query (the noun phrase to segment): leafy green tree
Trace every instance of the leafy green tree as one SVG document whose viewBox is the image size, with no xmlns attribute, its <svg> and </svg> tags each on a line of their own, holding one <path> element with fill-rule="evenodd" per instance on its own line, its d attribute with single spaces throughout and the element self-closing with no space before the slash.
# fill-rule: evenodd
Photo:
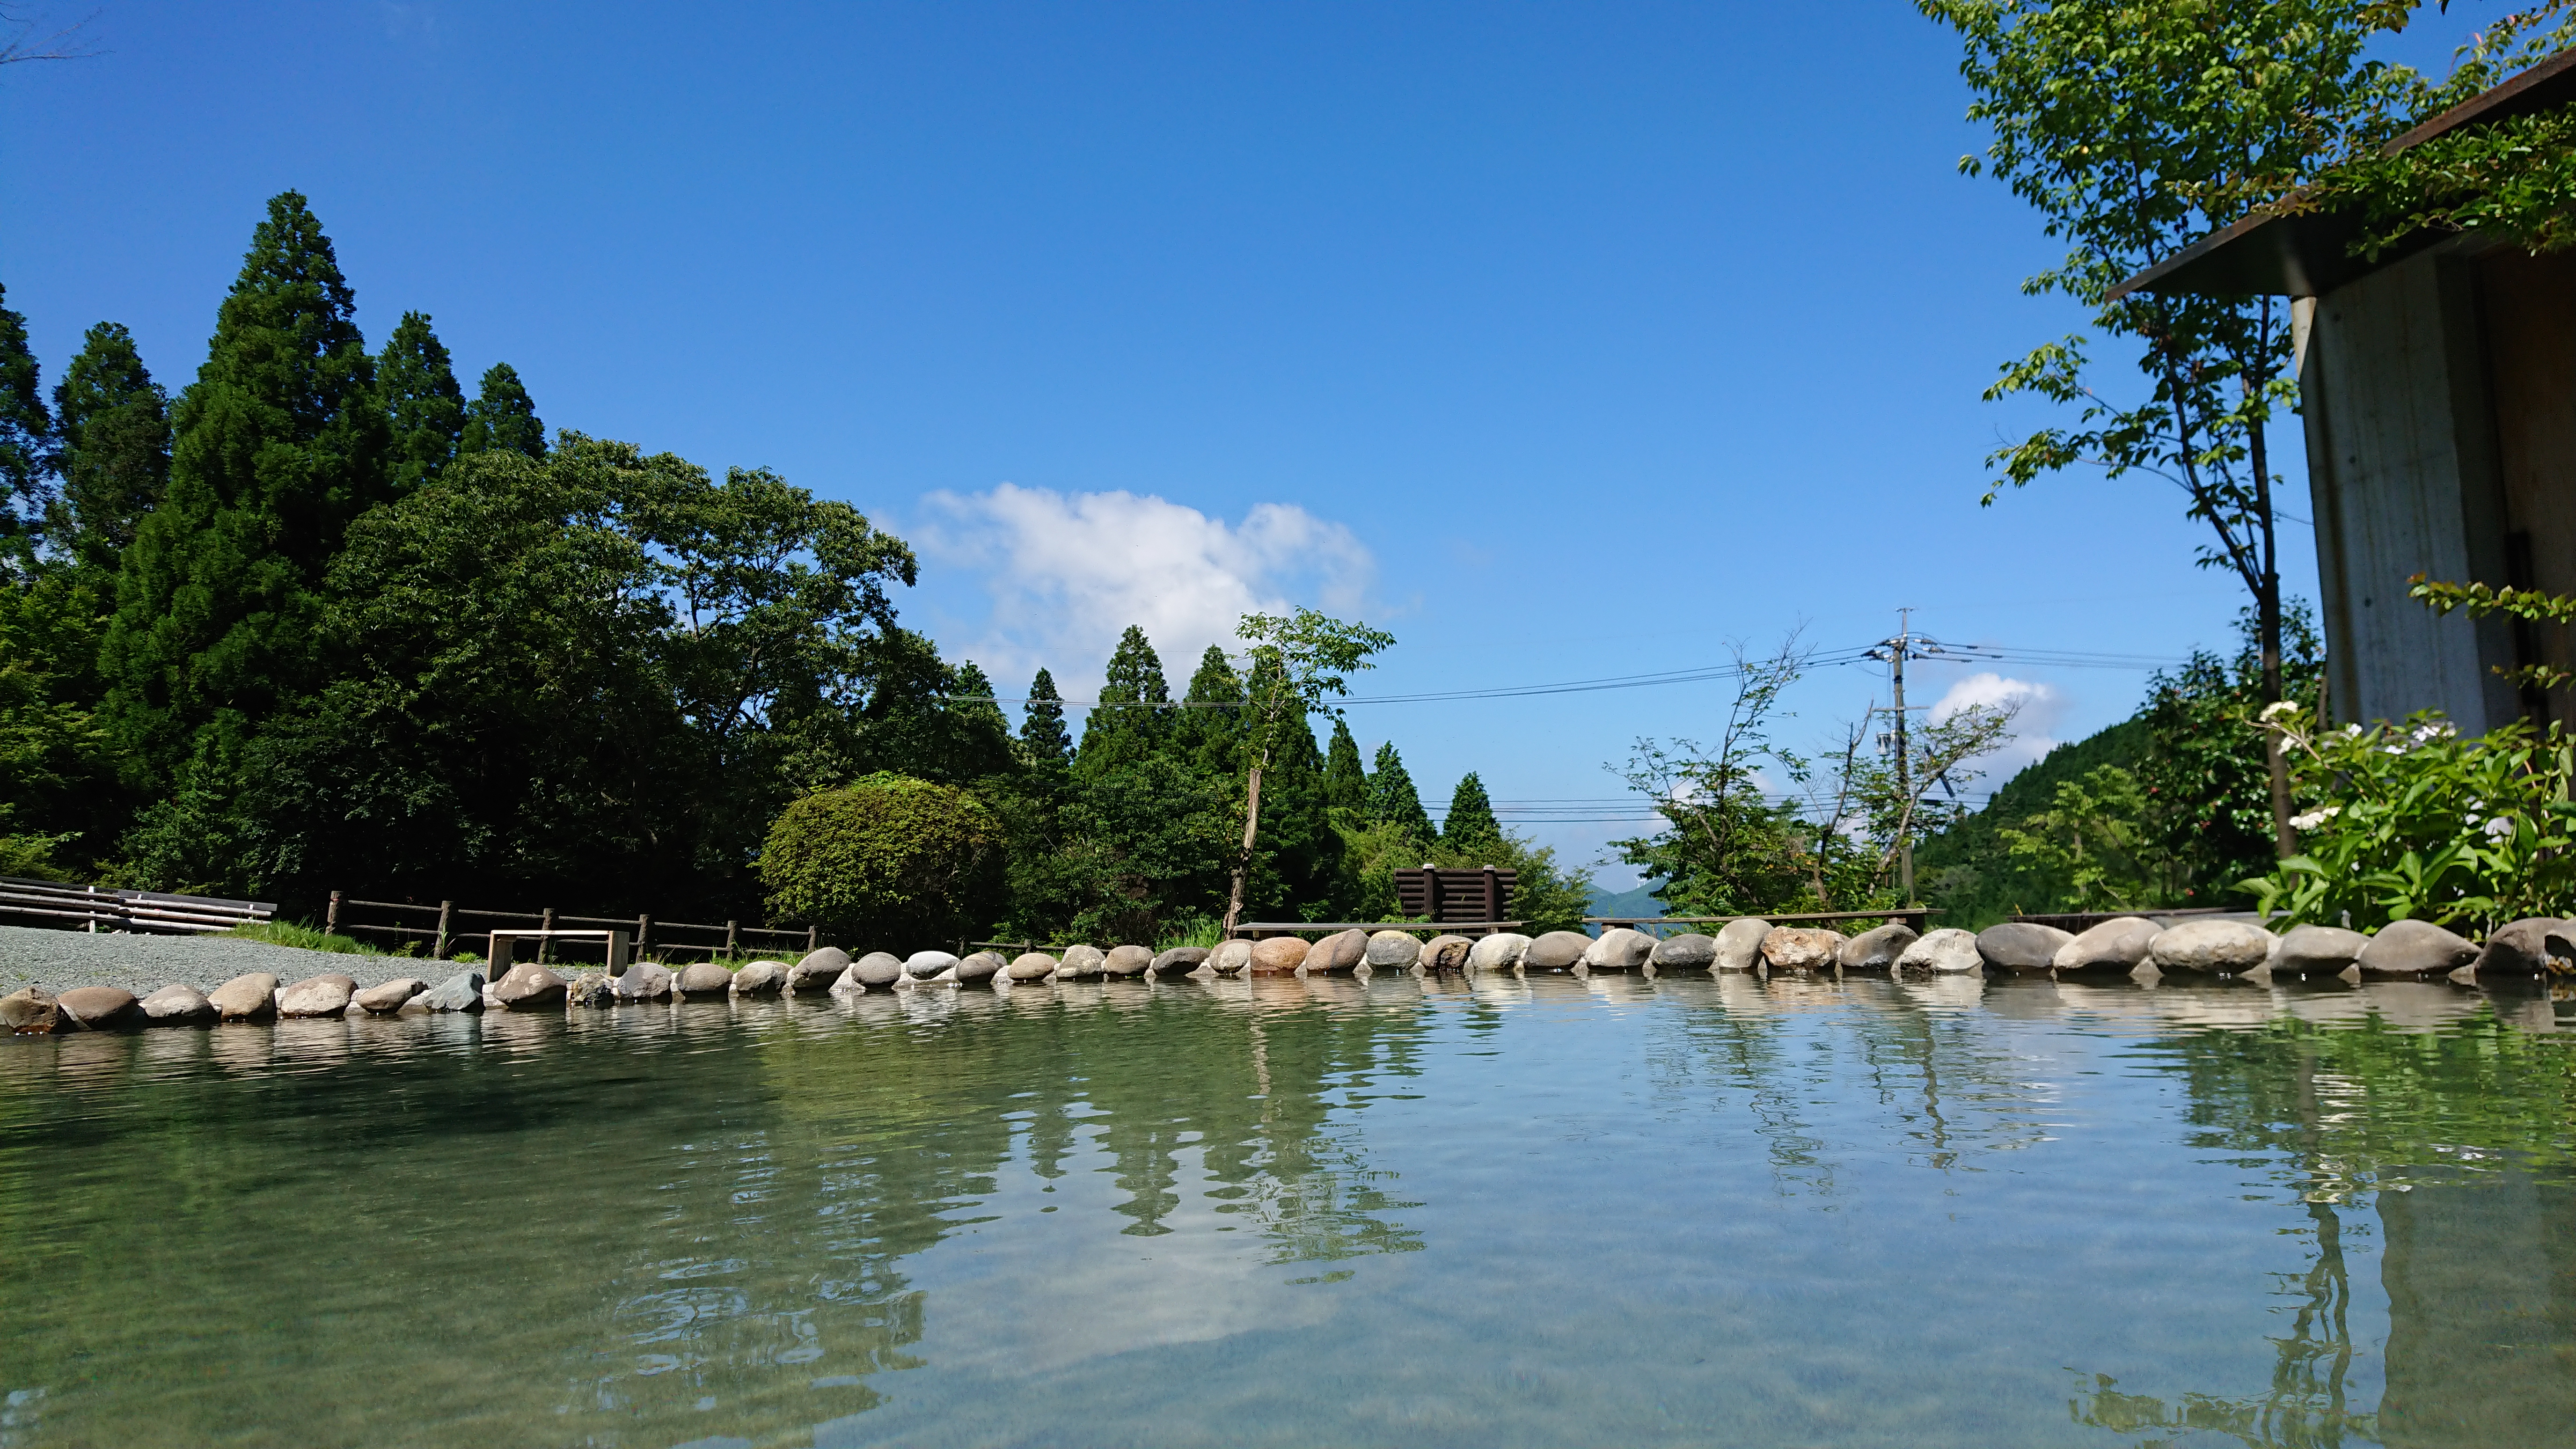
<svg viewBox="0 0 2576 1449">
<path fill-rule="evenodd" d="M 1241 743 L 1243 734 L 1244 686 L 1221 647 L 1209 645 L 1187 687 L 1183 709 L 1177 712 L 1171 746 L 1172 755 L 1203 774 L 1230 780 L 1242 774 Z"/>
<path fill-rule="evenodd" d="M 1061 696 L 1048 670 L 1040 668 L 1032 681 L 1019 736 L 1019 747 L 1024 758 L 1036 766 L 1069 766 L 1074 748 L 1065 722 Z"/>
<path fill-rule="evenodd" d="M 1324 778 L 1325 797 L 1329 807 L 1346 813 L 1353 820 L 1369 819 L 1369 781 L 1357 744 L 1344 719 L 1335 717 L 1330 743 L 1327 748 Z"/>
<path fill-rule="evenodd" d="M 1960 70 L 1976 97 L 1968 117 L 1992 129 L 1983 157 L 1962 158 L 1965 173 L 1991 172 L 2040 213 L 2046 232 L 2071 246 L 2065 260 L 2025 281 L 2025 293 L 2060 292 L 2093 312 L 2093 325 L 2133 354 L 2143 383 L 2124 399 L 2091 369 L 2086 338 L 2071 335 L 2005 365 L 1988 399 L 2032 395 L 2073 411 L 2074 427 L 2047 427 L 1996 452 L 1987 497 L 2073 467 L 2162 478 L 2185 494 L 2188 515 L 2211 530 L 2201 563 L 2230 572 L 2253 598 L 2266 703 L 2282 698 L 2282 624 L 2270 425 L 2294 397 L 2289 309 L 2283 300 L 2114 291 L 2116 285 L 2316 177 L 2371 136 L 2410 74 L 2369 60 L 2375 33 L 2413 8 L 2370 0 L 2281 0 L 2245 5 L 2177 5 L 2154 0 L 1917 0 L 1920 11 L 1955 30 L 1965 46 Z M 2287 767 L 2275 743 L 2267 764 L 2274 852 L 2294 849 Z"/>
<path fill-rule="evenodd" d="M 1172 734 L 1170 693 L 1158 656 L 1140 627 L 1132 625 L 1125 630 L 1108 663 L 1098 701 L 1086 721 L 1076 760 L 1077 769 L 1092 776 L 1121 767 L 1162 751 Z"/>
<path fill-rule="evenodd" d="M 1003 867 L 1001 828 L 983 804 L 967 791 L 888 773 L 875 773 L 840 788 L 803 797 L 786 808 L 768 830 L 760 858 L 760 876 L 768 888 L 770 909 L 780 918 L 817 924 L 844 941 L 867 948 L 909 951 L 926 941 L 957 940 L 981 930 L 998 901 Z"/>
<path fill-rule="evenodd" d="M 2170 884 L 2153 852 L 2153 832 L 2147 794 L 2133 773 L 2116 765 L 2097 766 L 2080 779 L 2058 782 L 2050 805 L 1999 831 L 2016 864 L 2047 891 L 2049 904 L 2077 911 L 2153 909 L 2170 898 Z"/>
<path fill-rule="evenodd" d="M 2325 685 L 2324 651 L 2306 604 L 2293 598 L 2283 610 L 2274 665 L 2266 675 L 2258 611 L 2248 608 L 2238 616 L 2239 646 L 2231 658 L 2197 649 L 2183 666 L 2150 677 L 2148 699 L 2140 714 L 2148 730 L 2148 754 L 2133 767 L 2148 801 L 2150 853 L 2163 864 L 2156 877 L 2173 892 L 2159 905 L 2243 904 L 2235 883 L 2267 869 L 2276 858 L 2270 831 L 2272 794 L 2261 717 L 2272 693 L 2321 709 Z M 2310 795 L 2293 774 L 2291 803 L 2303 809 Z"/>
<path fill-rule="evenodd" d="M 1449 848 L 1470 853 L 1501 841 L 1504 833 L 1492 810 L 1491 802 L 1478 774 L 1470 772 L 1463 777 L 1453 793 L 1440 833 L 1441 843 Z"/>
<path fill-rule="evenodd" d="M 481 377 L 477 397 L 465 407 L 457 452 L 511 451 L 532 458 L 543 458 L 547 450 L 544 426 L 519 375 L 508 363 L 496 363 Z"/>
<path fill-rule="evenodd" d="M 1813 889 L 1806 847 L 1810 836 L 1794 804 L 1774 798 L 1765 785 L 1768 771 L 1782 784 L 1802 785 L 1812 776 L 1810 761 L 1774 741 L 1771 727 L 1782 695 L 1804 672 L 1810 655 L 1792 636 L 1771 657 L 1756 657 L 1734 646 L 1736 692 L 1713 748 L 1693 740 L 1638 740 L 1625 767 L 1611 768 L 1664 818 L 1664 827 L 1652 834 L 1610 842 L 1623 860 L 1663 883 L 1654 892 L 1673 915 L 1726 915 L 1788 909 Z"/>
<path fill-rule="evenodd" d="M 1325 873 L 1324 860 L 1340 863 L 1322 801 L 1322 764 L 1307 717 L 1328 700 L 1347 693 L 1346 675 L 1370 667 L 1369 657 L 1392 646 L 1393 635 L 1299 607 L 1292 616 L 1245 615 L 1236 633 L 1245 644 L 1251 665 L 1244 724 L 1247 765 L 1242 843 L 1236 857 L 1223 925 L 1229 933 L 1241 918 L 1259 846 L 1264 772 L 1276 762 L 1284 767 L 1291 789 L 1282 792 L 1299 833 L 1279 858 L 1315 863 L 1305 876 L 1310 888 Z M 1305 803 L 1305 761 L 1313 757 L 1312 805 Z M 1304 822 L 1314 821 L 1311 837 Z"/>
<path fill-rule="evenodd" d="M 391 484 L 396 495 L 409 491 L 442 471 L 455 456 L 464 427 L 465 403 L 447 350 L 434 333 L 428 314 L 409 310 L 391 334 L 378 365 L 379 388 L 389 415 Z"/>
<path fill-rule="evenodd" d="M 169 489 L 122 557 L 116 614 L 102 648 L 108 719 L 141 783 L 149 788 L 199 766 L 229 772 L 257 723 L 314 690 L 322 672 L 319 584 L 351 521 L 389 495 L 384 467 L 386 424 L 374 392 L 372 363 L 352 319 L 354 299 L 337 266 L 332 245 L 300 194 L 273 197 L 220 316 L 208 359 L 177 403 Z"/>
<path fill-rule="evenodd" d="M 151 378 L 126 327 L 104 321 L 88 329 L 83 346 L 54 391 L 61 441 L 62 492 L 47 531 L 54 545 L 86 567 L 111 576 L 108 601 L 112 607 L 112 576 L 125 549 L 132 544 L 143 519 L 159 506 L 167 486 L 171 444 L 167 395 Z"/>
<path fill-rule="evenodd" d="M 21 574 L 33 569 L 41 525 L 51 500 L 56 446 L 53 421 L 41 394 L 39 366 L 29 347 L 23 315 L 0 305 L 0 568 Z M 0 303 L 5 304 L 5 288 L 0 288 Z"/>
<path fill-rule="evenodd" d="M 1368 781 L 1369 814 L 1372 819 L 1395 825 L 1415 838 L 1427 842 L 1438 837 L 1420 800 L 1418 792 L 1392 741 L 1379 745 Z"/>
</svg>

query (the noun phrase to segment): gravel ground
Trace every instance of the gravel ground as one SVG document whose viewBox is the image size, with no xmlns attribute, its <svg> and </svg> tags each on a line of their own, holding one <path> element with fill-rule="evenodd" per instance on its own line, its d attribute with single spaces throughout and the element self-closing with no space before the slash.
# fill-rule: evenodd
<svg viewBox="0 0 2576 1449">
<path fill-rule="evenodd" d="M 321 952 L 233 938 L 100 934 L 0 925 L 0 995 L 34 983 L 56 992 L 78 986 L 105 985 L 122 987 L 140 996 L 172 982 L 207 991 L 237 976 L 254 971 L 271 972 L 287 983 L 334 971 L 355 977 L 363 988 L 402 974 L 436 979 L 459 968 L 451 966 L 433 976 L 434 963 Z"/>
</svg>

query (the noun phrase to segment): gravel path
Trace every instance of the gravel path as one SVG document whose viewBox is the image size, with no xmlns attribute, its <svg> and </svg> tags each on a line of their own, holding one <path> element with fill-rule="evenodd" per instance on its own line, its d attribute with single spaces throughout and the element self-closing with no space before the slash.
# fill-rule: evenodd
<svg viewBox="0 0 2576 1449">
<path fill-rule="evenodd" d="M 207 991 L 237 976 L 258 970 L 273 973 L 286 983 L 334 971 L 356 977 L 362 987 L 401 975 L 431 976 L 436 963 L 320 952 L 237 938 L 100 934 L 0 925 L 0 995 L 34 983 L 56 992 L 78 986 L 105 985 L 122 987 L 140 996 L 172 982 Z"/>
</svg>

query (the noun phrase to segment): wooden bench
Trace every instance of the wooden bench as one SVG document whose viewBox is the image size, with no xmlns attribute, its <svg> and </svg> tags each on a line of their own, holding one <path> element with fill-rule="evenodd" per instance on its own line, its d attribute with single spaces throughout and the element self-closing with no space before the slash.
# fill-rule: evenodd
<svg viewBox="0 0 2576 1449">
<path fill-rule="evenodd" d="M 512 967 L 516 945 L 523 941 L 537 941 L 541 947 L 554 941 L 597 942 L 605 947 L 608 973 L 613 976 L 622 975 L 628 965 L 630 936 L 624 930 L 540 929 L 497 929 L 490 932 L 486 966 L 486 978 L 495 980 Z"/>
</svg>

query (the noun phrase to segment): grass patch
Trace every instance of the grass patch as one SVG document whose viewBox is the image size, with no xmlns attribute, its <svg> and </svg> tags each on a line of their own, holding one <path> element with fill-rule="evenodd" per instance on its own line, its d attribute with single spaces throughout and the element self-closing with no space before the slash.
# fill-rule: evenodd
<svg viewBox="0 0 2576 1449">
<path fill-rule="evenodd" d="M 222 934 L 233 938 L 255 940 L 277 945 L 331 953 L 367 956 L 380 956 L 388 954 L 348 936 L 330 934 L 307 924 L 274 921 L 239 925 Z"/>
</svg>

